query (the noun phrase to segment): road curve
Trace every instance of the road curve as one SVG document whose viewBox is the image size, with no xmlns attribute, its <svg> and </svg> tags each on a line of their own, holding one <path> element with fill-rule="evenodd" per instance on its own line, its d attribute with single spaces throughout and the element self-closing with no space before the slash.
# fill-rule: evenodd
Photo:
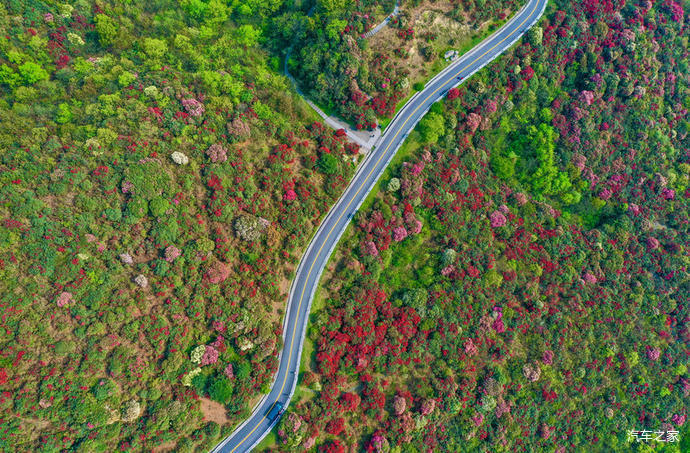
<svg viewBox="0 0 690 453">
<path fill-rule="evenodd" d="M 428 82 L 423 90 L 414 95 L 398 113 L 380 138 L 375 148 L 368 154 L 343 194 L 329 212 L 316 232 L 300 262 L 290 290 L 283 332 L 284 346 L 280 356 L 280 364 L 271 390 L 258 404 L 249 418 L 213 449 L 214 453 L 233 453 L 248 452 L 268 434 L 278 419 L 271 421 L 265 416 L 278 401 L 286 408 L 296 388 L 302 349 L 311 303 L 322 272 L 332 252 L 354 213 L 360 206 L 403 142 L 407 135 L 434 103 L 444 96 L 449 89 L 461 83 L 507 49 L 522 36 L 525 31 L 536 23 L 543 13 L 548 0 L 529 0 L 527 4 L 503 26 Z"/>
</svg>

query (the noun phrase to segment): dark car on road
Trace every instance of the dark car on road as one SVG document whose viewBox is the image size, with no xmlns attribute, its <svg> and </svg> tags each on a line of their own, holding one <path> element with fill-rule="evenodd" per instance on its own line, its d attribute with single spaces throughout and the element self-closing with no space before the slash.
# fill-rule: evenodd
<svg viewBox="0 0 690 453">
<path fill-rule="evenodd" d="M 283 412 L 283 404 L 279 402 L 276 402 L 272 408 L 268 411 L 267 418 L 271 421 L 273 421 L 277 419 Z"/>
</svg>

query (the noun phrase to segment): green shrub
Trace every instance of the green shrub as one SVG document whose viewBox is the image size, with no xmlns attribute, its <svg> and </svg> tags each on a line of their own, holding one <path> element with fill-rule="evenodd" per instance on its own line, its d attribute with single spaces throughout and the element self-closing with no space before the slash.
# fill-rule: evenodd
<svg viewBox="0 0 690 453">
<path fill-rule="evenodd" d="M 216 439 L 220 434 L 220 427 L 217 423 L 213 422 L 209 422 L 206 426 L 206 430 L 207 434 L 210 439 Z"/>
<path fill-rule="evenodd" d="M 58 109 L 56 117 L 56 122 L 59 124 L 64 124 L 69 123 L 72 119 L 72 113 L 69 104 L 65 103 L 58 104 Z"/>
<path fill-rule="evenodd" d="M 155 274 L 162 277 L 166 276 L 170 268 L 170 264 L 166 261 L 161 259 L 157 259 L 156 261 L 155 259 Z"/>
<path fill-rule="evenodd" d="M 203 394 L 206 388 L 207 381 L 208 379 L 207 375 L 206 375 L 202 373 L 198 373 L 192 378 L 191 382 L 192 386 L 196 389 L 199 394 Z"/>
<path fill-rule="evenodd" d="M 18 70 L 23 80 L 28 84 L 34 84 L 39 81 L 48 79 L 49 75 L 39 64 L 32 62 L 27 62 L 19 66 Z"/>
<path fill-rule="evenodd" d="M 74 342 L 70 341 L 60 340 L 55 344 L 54 351 L 56 355 L 60 356 L 68 354 L 72 352 L 76 349 Z"/>
<path fill-rule="evenodd" d="M 20 75 L 15 72 L 12 68 L 4 64 L 0 66 L 0 83 L 8 86 L 12 88 L 20 84 L 21 80 Z"/>
<path fill-rule="evenodd" d="M 136 80 L 136 76 L 130 72 L 126 71 L 124 71 L 118 78 L 118 82 L 121 87 L 125 87 L 130 85 Z"/>
<path fill-rule="evenodd" d="M 118 208 L 107 208 L 104 212 L 105 217 L 112 222 L 119 222 L 122 218 L 122 211 Z"/>
<path fill-rule="evenodd" d="M 170 202 L 167 200 L 159 196 L 152 198 L 149 204 L 149 208 L 152 215 L 156 217 L 163 216 L 170 207 Z"/>
<path fill-rule="evenodd" d="M 149 161 L 129 166 L 125 171 L 125 180 L 131 182 L 133 186 L 132 193 L 145 199 L 149 200 L 158 195 L 160 195 L 166 190 L 170 188 L 172 182 L 170 177 L 161 167 L 156 161 Z"/>
<path fill-rule="evenodd" d="M 225 404 L 229 400 L 232 395 L 233 391 L 233 387 L 231 382 L 227 378 L 223 376 L 218 376 L 213 378 L 212 382 L 209 387 L 209 396 L 214 400 L 221 403 Z"/>
<path fill-rule="evenodd" d="M 445 133 L 444 118 L 438 113 L 430 112 L 422 119 L 417 127 L 422 136 L 423 141 L 426 143 L 436 143 L 439 136 Z"/>
<path fill-rule="evenodd" d="M 135 197 L 131 199 L 127 205 L 127 215 L 133 217 L 138 218 L 142 218 L 147 214 L 148 210 L 148 202 L 144 199 L 139 197 Z"/>
<path fill-rule="evenodd" d="M 118 33 L 118 24 L 111 18 L 104 14 L 97 14 L 94 19 L 96 32 L 98 36 L 100 44 L 104 47 L 107 47 L 114 43 Z"/>
<path fill-rule="evenodd" d="M 318 164 L 319 169 L 324 173 L 328 175 L 332 175 L 338 173 L 338 160 L 333 154 L 327 153 L 323 153 L 319 159 Z"/>
<path fill-rule="evenodd" d="M 112 380 L 108 378 L 104 378 L 94 385 L 93 389 L 93 393 L 96 400 L 101 401 L 105 400 L 111 396 L 114 395 L 117 390 L 117 386 L 115 384 Z"/>
</svg>

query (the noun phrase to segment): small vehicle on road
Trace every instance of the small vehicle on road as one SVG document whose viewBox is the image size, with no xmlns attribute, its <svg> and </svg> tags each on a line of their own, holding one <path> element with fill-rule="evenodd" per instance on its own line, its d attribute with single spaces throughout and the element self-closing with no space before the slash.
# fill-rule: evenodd
<svg viewBox="0 0 690 453">
<path fill-rule="evenodd" d="M 283 410 L 283 404 L 277 401 L 269 411 L 267 415 L 267 417 L 271 422 L 276 420 L 284 411 Z"/>
</svg>

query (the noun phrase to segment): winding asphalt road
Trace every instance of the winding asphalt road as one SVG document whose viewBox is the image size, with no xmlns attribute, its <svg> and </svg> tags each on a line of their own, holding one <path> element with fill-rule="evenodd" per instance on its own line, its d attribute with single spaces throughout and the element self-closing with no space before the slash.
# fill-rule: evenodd
<svg viewBox="0 0 690 453">
<path fill-rule="evenodd" d="M 284 323 L 284 347 L 281 353 L 279 368 L 271 390 L 256 407 L 251 416 L 230 435 L 214 448 L 213 453 L 248 452 L 268 434 L 278 419 L 271 421 L 265 416 L 278 401 L 287 407 L 297 385 L 301 354 L 312 300 L 322 272 L 332 252 L 355 212 L 360 206 L 409 133 L 435 102 L 444 97 L 449 89 L 461 83 L 507 49 L 520 38 L 525 31 L 536 23 L 543 13 L 548 0 L 529 0 L 527 4 L 500 29 L 450 65 L 427 83 L 423 90 L 417 93 L 406 103 L 386 129 L 373 150 L 368 154 L 343 194 L 327 215 L 312 239 L 299 265 L 289 293 L 287 312 Z"/>
</svg>

